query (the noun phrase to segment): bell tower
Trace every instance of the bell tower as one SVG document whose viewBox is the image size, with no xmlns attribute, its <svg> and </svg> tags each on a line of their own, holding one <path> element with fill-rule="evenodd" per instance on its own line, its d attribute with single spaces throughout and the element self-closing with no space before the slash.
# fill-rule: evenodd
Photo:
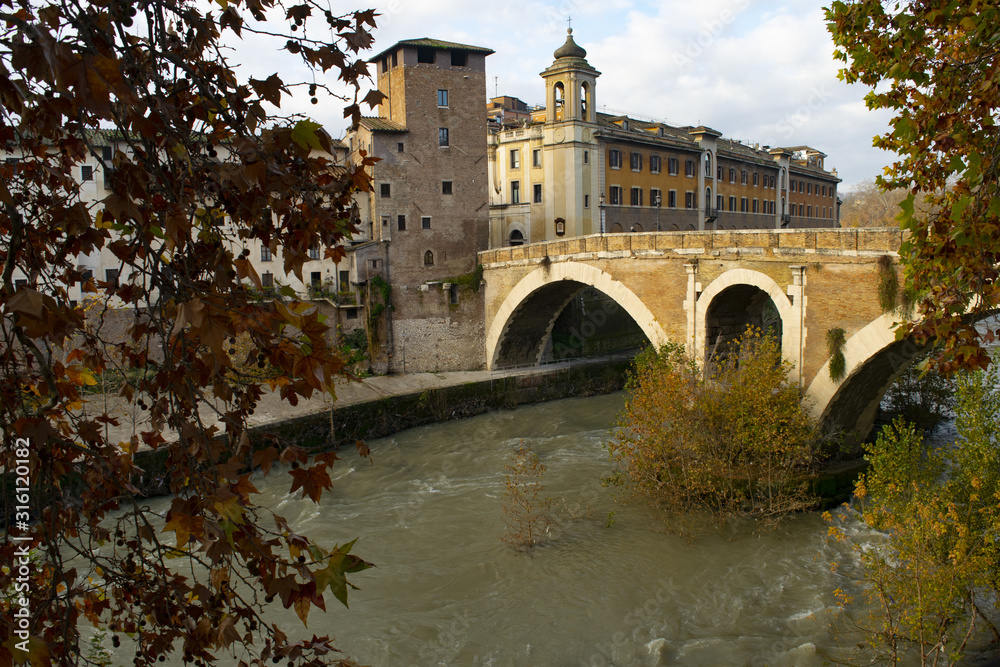
<svg viewBox="0 0 1000 667">
<path fill-rule="evenodd" d="M 543 148 L 545 181 L 545 239 L 595 234 L 600 230 L 598 198 L 601 153 L 597 138 L 596 80 L 600 73 L 587 62 L 585 50 L 575 43 L 570 27 L 565 43 L 555 51 L 553 64 L 541 73 L 546 85 L 546 113 L 543 131 Z M 556 219 L 564 221 L 557 229 Z"/>
</svg>

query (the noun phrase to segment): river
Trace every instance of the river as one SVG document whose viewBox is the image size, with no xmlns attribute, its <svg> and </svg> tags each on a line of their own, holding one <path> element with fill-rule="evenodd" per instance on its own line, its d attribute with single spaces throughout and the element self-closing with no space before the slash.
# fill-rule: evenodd
<svg viewBox="0 0 1000 667">
<path fill-rule="evenodd" d="M 348 610 L 328 596 L 329 613 L 311 612 L 309 631 L 334 636 L 336 645 L 357 661 L 375 666 L 446 665 L 820 665 L 839 642 L 854 645 L 856 637 L 837 635 L 846 625 L 836 612 L 835 587 L 849 587 L 852 557 L 847 546 L 827 543 L 826 526 L 818 514 L 800 514 L 772 532 L 722 535 L 711 527 L 691 542 L 663 529 L 661 520 L 644 507 L 617 503 L 600 481 L 611 470 L 604 444 L 624 399 L 621 394 L 563 400 L 408 430 L 371 443 L 372 464 L 351 454 L 335 466 L 334 487 L 318 506 L 285 496 L 286 480 L 260 482 L 262 501 L 325 545 L 359 538 L 354 551 L 378 566 L 351 578 L 361 590 L 351 591 Z M 535 451 L 546 466 L 546 495 L 561 501 L 564 509 L 548 541 L 526 556 L 501 541 L 506 462 L 519 443 Z M 293 636 L 303 633 L 297 617 L 283 610 L 276 620 Z M 849 565 L 833 572 L 831 562 Z"/>
</svg>

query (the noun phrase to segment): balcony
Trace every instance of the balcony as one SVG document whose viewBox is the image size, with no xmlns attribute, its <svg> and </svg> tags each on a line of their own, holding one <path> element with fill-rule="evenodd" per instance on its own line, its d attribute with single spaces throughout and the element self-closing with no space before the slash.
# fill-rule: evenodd
<svg viewBox="0 0 1000 667">
<path fill-rule="evenodd" d="M 791 219 L 791 215 L 787 213 L 783 214 L 781 214 L 781 222 L 784 223 L 790 223 Z"/>
<path fill-rule="evenodd" d="M 714 208 L 706 207 L 705 211 L 705 215 L 706 221 L 713 221 L 717 219 L 718 215 L 718 209 Z"/>
</svg>

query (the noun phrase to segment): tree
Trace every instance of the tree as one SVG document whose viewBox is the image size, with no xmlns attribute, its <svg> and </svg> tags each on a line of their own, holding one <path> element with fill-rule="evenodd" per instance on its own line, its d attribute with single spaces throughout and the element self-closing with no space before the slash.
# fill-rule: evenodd
<svg viewBox="0 0 1000 667">
<path fill-rule="evenodd" d="M 134 665 L 149 665 L 173 656 L 187 664 L 338 664 L 329 637 L 291 638 L 261 615 L 274 599 L 306 621 L 311 607 L 325 608 L 326 590 L 346 605 L 349 574 L 369 566 L 345 546 L 320 546 L 257 502 L 251 472 L 283 463 L 291 471 L 290 491 L 317 501 L 331 484 L 332 451 L 310 459 L 301 448 L 276 443 L 254 450 L 246 425 L 267 384 L 290 403 L 327 390 L 344 367 L 319 314 L 296 301 L 253 299 L 263 285 L 240 247 L 252 240 L 283 250 L 285 272 L 300 275 L 309 248 L 321 245 L 330 260 L 344 256 L 339 241 L 348 233 L 352 191 L 370 188 L 364 165 L 333 168 L 331 138 L 307 117 L 277 115 L 293 84 L 270 71 L 239 78 L 227 58 L 225 42 L 251 36 L 299 57 L 307 70 L 335 73 L 353 94 L 344 115 L 356 120 L 366 63 L 355 54 L 371 45 L 372 10 L 337 16 L 311 0 L 288 6 L 277 0 L 228 0 L 210 8 L 190 0 L 66 1 L 0 0 L 0 148 L 20 161 L 0 164 L 0 369 L 0 454 L 9 531 L 0 541 L 0 590 L 12 592 L 0 626 L 0 666 L 30 657 L 33 665 L 89 663 L 81 626 L 92 624 L 134 653 Z M 123 378 L 120 397 L 150 414 L 152 424 L 124 443 L 108 437 L 116 416 L 81 402 L 87 387 L 111 372 Z M 172 503 L 163 517 L 154 516 L 141 500 L 138 448 L 160 450 Z M 109 340 L 101 326 L 86 327 L 83 306 L 71 303 L 70 293 L 82 286 L 104 310 L 113 301 L 132 312 L 125 340 Z M 112 193 L 100 202 L 86 202 L 74 177 L 87 157 L 102 161 Z M 123 281 L 90 279 L 77 265 L 77 257 L 105 249 L 121 263 Z M 98 150 L 97 137 L 110 134 L 122 145 L 112 156 Z M 225 427 L 207 427 L 198 412 L 209 405 Z M 240 368 L 267 366 L 266 380 Z M 373 106 L 382 96 L 372 91 L 363 100 Z M 323 84 L 304 83 L 316 97 Z"/>
<path fill-rule="evenodd" d="M 985 368 L 990 360 L 968 311 L 980 315 L 995 307 L 1000 228 L 1000 160 L 996 140 L 996 127 L 1000 105 L 1000 43 L 997 39 L 1000 5 L 997 1 L 925 3 L 908 0 L 836 0 L 826 12 L 837 49 L 834 56 L 848 64 L 839 75 L 849 83 L 862 83 L 874 89 L 866 97 L 868 108 L 894 110 L 890 131 L 874 139 L 874 146 L 896 153 L 899 159 L 876 181 L 883 190 L 906 188 L 910 194 L 901 204 L 900 223 L 910 234 L 901 249 L 907 284 L 919 297 L 919 318 L 906 330 L 921 341 L 939 337 L 943 342 L 939 363 L 946 370 L 957 368 Z M 926 193 L 928 213 L 918 213 L 914 207 L 919 193 Z"/>
<path fill-rule="evenodd" d="M 899 203 L 908 196 L 905 190 L 882 191 L 873 180 L 867 180 L 858 184 L 855 190 L 844 195 L 841 210 L 841 223 L 843 227 L 893 227 L 899 225 L 895 217 L 899 212 Z"/>
<path fill-rule="evenodd" d="M 552 521 L 552 501 L 542 496 L 545 490 L 544 477 L 546 466 L 539 459 L 538 455 L 520 444 L 510 457 L 512 461 L 505 465 L 505 491 L 502 506 L 502 511 L 505 529 L 501 539 L 516 549 L 529 552 L 542 541 L 549 532 Z"/>
<path fill-rule="evenodd" d="M 885 427 L 865 458 L 871 464 L 860 480 L 855 494 L 864 501 L 861 520 L 885 535 L 885 543 L 873 549 L 858 549 L 864 569 L 864 587 L 871 604 L 870 618 L 861 623 L 871 650 L 891 663 L 920 664 L 951 664 L 959 661 L 980 629 L 991 628 L 994 637 L 1000 636 L 991 619 L 1000 589 L 1000 544 L 996 540 L 1000 525 L 1000 432 L 995 416 L 1000 408 L 999 374 L 978 372 L 958 375 L 956 419 L 958 442 L 932 449 L 924 444 L 919 430 L 900 419 Z"/>
<path fill-rule="evenodd" d="M 706 374 L 673 343 L 656 350 L 650 347 L 638 356 L 626 387 L 628 398 L 616 432 L 607 448 L 619 470 L 610 481 L 644 500 L 676 514 L 705 509 L 723 520 L 740 516 L 769 520 L 816 504 L 809 490 L 816 457 L 816 427 L 800 407 L 797 387 L 788 381 L 789 364 L 781 360 L 779 341 L 752 328 L 712 363 Z"/>
</svg>

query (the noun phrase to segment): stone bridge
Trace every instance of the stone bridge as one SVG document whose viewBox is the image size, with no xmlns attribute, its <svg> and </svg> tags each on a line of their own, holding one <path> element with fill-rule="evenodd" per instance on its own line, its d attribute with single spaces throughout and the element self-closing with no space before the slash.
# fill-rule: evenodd
<svg viewBox="0 0 1000 667">
<path fill-rule="evenodd" d="M 836 229 L 828 230 L 759 230 L 708 232 L 668 232 L 596 235 L 484 251 L 479 256 L 485 272 L 486 356 L 489 368 L 539 363 L 559 314 L 582 288 L 591 287 L 608 296 L 630 316 L 654 346 L 670 340 L 683 344 L 696 358 L 703 359 L 750 324 L 772 327 L 780 333 L 783 356 L 793 365 L 792 378 L 799 385 L 806 407 L 829 428 L 862 438 L 871 427 L 879 400 L 891 383 L 921 352 L 911 341 L 896 341 L 892 325 L 902 316 L 897 312 L 884 313 L 878 300 L 879 259 L 888 255 L 895 269 L 902 237 L 899 229 Z M 827 332 L 835 327 L 845 331 L 846 376 L 838 382 L 830 378 Z"/>
</svg>

